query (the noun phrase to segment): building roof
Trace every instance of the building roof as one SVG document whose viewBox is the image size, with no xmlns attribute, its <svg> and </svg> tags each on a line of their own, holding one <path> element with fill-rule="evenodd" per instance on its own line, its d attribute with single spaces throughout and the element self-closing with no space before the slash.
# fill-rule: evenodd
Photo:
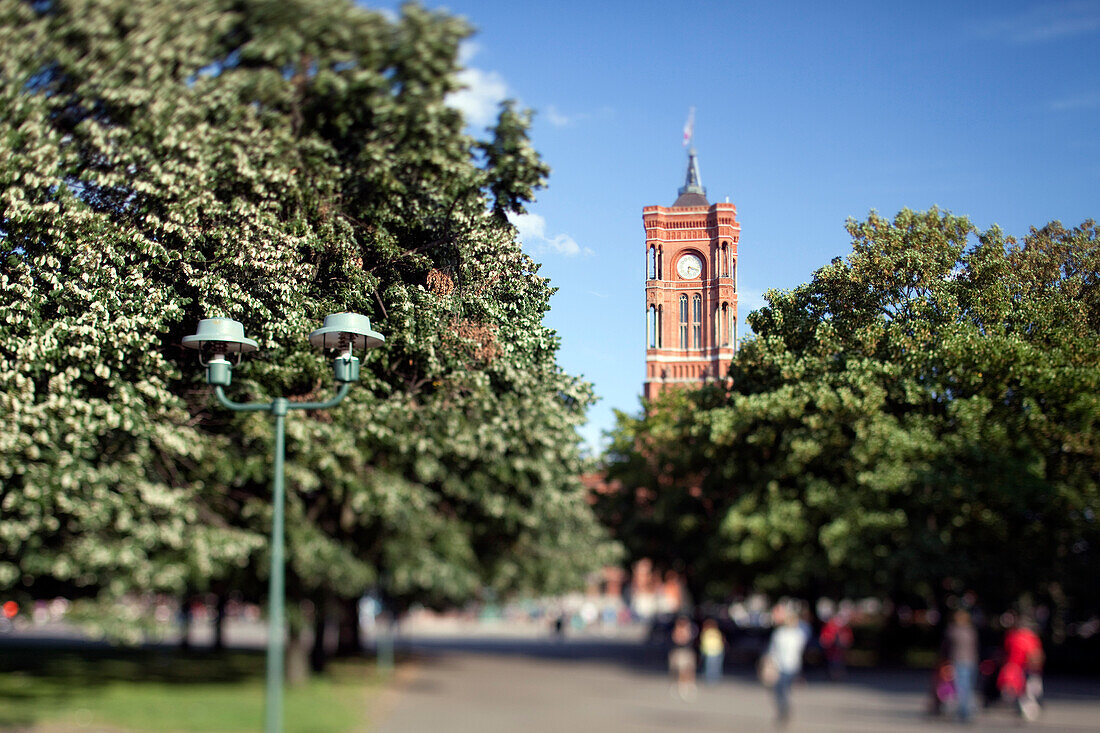
<svg viewBox="0 0 1100 733">
<path fill-rule="evenodd" d="M 702 206 L 709 206 L 709 202 L 703 194 L 695 193 L 681 193 L 671 207 L 676 208 Z"/>
<path fill-rule="evenodd" d="M 678 190 L 679 195 L 672 207 L 705 206 L 710 205 L 706 198 L 706 190 L 702 185 L 697 162 L 696 149 L 691 147 L 688 154 L 688 165 L 685 180 L 685 185 Z"/>
</svg>

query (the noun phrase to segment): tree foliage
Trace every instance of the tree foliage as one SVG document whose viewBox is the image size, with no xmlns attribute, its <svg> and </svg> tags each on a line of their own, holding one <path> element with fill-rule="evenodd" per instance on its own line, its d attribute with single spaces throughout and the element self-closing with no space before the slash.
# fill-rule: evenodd
<svg viewBox="0 0 1100 733">
<path fill-rule="evenodd" d="M 692 552 L 682 560 L 700 575 L 699 585 L 719 594 L 738 584 L 780 590 L 922 594 L 931 599 L 952 584 L 976 589 L 992 602 L 1007 602 L 1030 591 L 1095 603 L 1092 573 L 1100 540 L 1100 457 L 1097 440 L 1100 411 L 1100 244 L 1094 222 L 1069 230 L 1054 222 L 1016 242 L 995 228 L 979 234 L 967 220 L 934 209 L 925 213 L 902 211 L 892 222 L 873 213 L 865 222 L 849 221 L 854 251 L 817 271 L 811 282 L 789 291 L 770 291 L 766 306 L 748 317 L 756 336 L 744 345 L 730 371 L 732 388 L 713 387 L 654 403 L 643 418 L 622 420 L 609 472 L 625 489 L 601 510 L 619 516 L 620 537 L 629 542 L 639 521 L 676 529 Z M 672 487 L 664 495 L 646 471 Z"/>
<path fill-rule="evenodd" d="M 471 30 L 458 19 L 408 4 L 394 21 L 348 2 L 309 0 L 46 0 L 0 0 L 0 502 L 0 588 L 29 594 L 182 591 L 222 580 L 252 589 L 265 570 L 272 436 L 265 414 L 229 414 L 214 405 L 197 366 L 178 344 L 203 316 L 240 319 L 262 349 L 236 369 L 231 395 L 240 400 L 311 399 L 331 383 L 327 364 L 303 340 L 326 313 L 347 310 L 368 314 L 388 341 L 364 360 L 364 381 L 336 412 L 295 416 L 288 422 L 289 591 L 300 596 L 353 597 L 377 583 L 396 600 L 440 603 L 467 599 L 481 588 L 560 590 L 601 562 L 609 546 L 582 497 L 577 429 L 592 398 L 590 386 L 556 366 L 557 337 L 541 323 L 552 289 L 517 243 L 504 215 L 530 201 L 548 172 L 526 139 L 530 115 L 506 104 L 489 140 L 474 140 L 446 96 L 457 89 L 457 48 Z"/>
</svg>

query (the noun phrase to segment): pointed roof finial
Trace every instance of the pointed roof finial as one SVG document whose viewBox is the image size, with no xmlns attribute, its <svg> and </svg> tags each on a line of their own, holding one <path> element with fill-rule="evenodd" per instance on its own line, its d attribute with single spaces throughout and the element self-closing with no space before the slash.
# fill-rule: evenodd
<svg viewBox="0 0 1100 733">
<path fill-rule="evenodd" d="M 686 193 L 696 193 L 705 196 L 706 192 L 701 183 L 701 177 L 699 173 L 698 167 L 696 150 L 693 146 L 689 151 L 688 156 L 688 166 L 685 181 L 685 185 L 679 189 L 678 193 L 682 195 Z"/>
<path fill-rule="evenodd" d="M 688 152 L 688 166 L 685 181 L 685 185 L 678 190 L 679 196 L 673 206 L 686 206 L 709 205 L 706 199 L 706 191 L 701 182 L 701 177 L 699 173 L 695 147 L 692 143 L 694 132 L 695 107 L 691 107 L 683 132 L 683 145 L 686 147 L 690 146 Z"/>
</svg>

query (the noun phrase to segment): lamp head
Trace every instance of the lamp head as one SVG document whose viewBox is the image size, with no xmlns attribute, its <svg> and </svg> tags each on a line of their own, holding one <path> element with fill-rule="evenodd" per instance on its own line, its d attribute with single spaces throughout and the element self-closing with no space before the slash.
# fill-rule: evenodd
<svg viewBox="0 0 1100 733">
<path fill-rule="evenodd" d="M 355 348 L 367 349 L 376 347 L 385 342 L 384 336 L 371 328 L 370 319 L 366 316 L 354 313 L 345 312 L 326 315 L 322 328 L 312 331 L 309 337 L 310 342 L 314 347 L 322 349 L 339 348 L 343 353 Z"/>
<path fill-rule="evenodd" d="M 201 351 L 205 347 L 216 354 L 239 353 L 245 353 L 257 350 L 258 346 L 256 341 L 245 337 L 242 324 L 236 320 L 225 318 L 209 318 L 201 320 L 195 334 L 183 337 L 182 342 L 185 347 Z"/>
<path fill-rule="evenodd" d="M 231 378 L 231 366 L 225 355 L 232 353 L 241 354 L 257 350 L 258 346 L 257 342 L 245 337 L 242 324 L 236 320 L 225 318 L 210 318 L 201 320 L 195 334 L 183 337 L 182 342 L 184 347 L 199 351 L 200 362 L 207 366 L 207 380 L 209 384 L 228 386 Z M 204 350 L 212 355 L 204 363 L 202 355 Z"/>
<path fill-rule="evenodd" d="M 344 312 L 326 316 L 322 328 L 313 331 L 309 337 L 310 343 L 321 350 L 332 348 L 340 350 L 334 364 L 335 377 L 338 382 L 351 383 L 359 380 L 359 359 L 352 354 L 354 348 L 370 349 L 379 346 L 385 341 L 384 336 L 372 329 L 369 318 L 359 314 Z"/>
</svg>

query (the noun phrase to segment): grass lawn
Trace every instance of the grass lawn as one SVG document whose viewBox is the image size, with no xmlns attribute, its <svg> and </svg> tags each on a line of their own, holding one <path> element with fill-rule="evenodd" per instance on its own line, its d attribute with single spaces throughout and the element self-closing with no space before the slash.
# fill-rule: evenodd
<svg viewBox="0 0 1100 733">
<path fill-rule="evenodd" d="M 157 733 L 261 731 L 264 699 L 264 654 L 243 652 L 207 653 L 160 650 L 1 648 L 0 653 L 0 730 L 19 730 L 42 724 L 51 731 L 111 729 Z M 339 660 L 331 663 L 327 674 L 284 692 L 285 733 L 344 733 L 366 729 L 369 702 L 379 685 L 373 662 L 362 660 Z"/>
</svg>

